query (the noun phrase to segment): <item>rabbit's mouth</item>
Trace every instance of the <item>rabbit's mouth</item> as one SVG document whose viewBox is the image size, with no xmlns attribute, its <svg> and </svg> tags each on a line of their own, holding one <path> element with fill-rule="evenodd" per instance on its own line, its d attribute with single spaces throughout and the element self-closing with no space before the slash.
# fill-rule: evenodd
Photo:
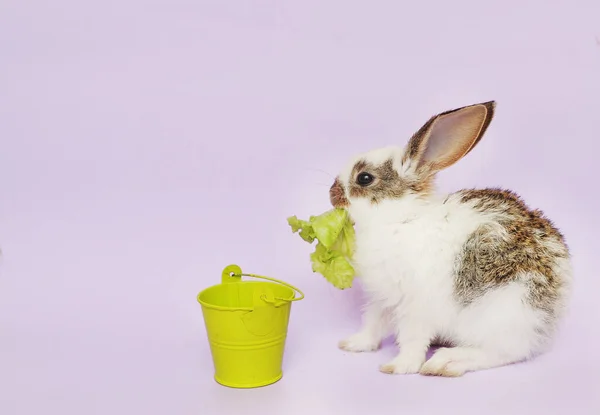
<svg viewBox="0 0 600 415">
<path fill-rule="evenodd" d="M 330 189 L 329 193 L 330 197 L 330 202 L 334 208 L 345 208 L 349 206 L 349 202 L 345 195 L 344 189 L 341 183 L 337 177 Z"/>
</svg>

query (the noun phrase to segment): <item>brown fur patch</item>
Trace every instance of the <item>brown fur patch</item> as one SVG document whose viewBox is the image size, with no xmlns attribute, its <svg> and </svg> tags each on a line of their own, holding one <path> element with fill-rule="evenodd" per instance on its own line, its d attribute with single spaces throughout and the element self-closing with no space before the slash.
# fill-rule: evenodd
<svg viewBox="0 0 600 415">
<path fill-rule="evenodd" d="M 563 283 L 561 276 L 556 274 L 558 267 L 557 260 L 569 258 L 569 252 L 562 234 L 540 210 L 531 210 L 515 193 L 500 189 L 482 189 L 480 190 L 465 190 L 455 194 L 462 203 L 471 203 L 476 210 L 497 215 L 497 225 L 491 224 L 481 225 L 469 238 L 463 248 L 455 270 L 455 295 L 463 305 L 467 305 L 492 288 L 502 286 L 514 281 L 520 281 L 526 284 L 529 290 L 529 301 L 531 305 L 547 313 L 552 318 L 559 300 L 558 296 Z"/>
<path fill-rule="evenodd" d="M 358 161 L 353 168 L 349 183 L 349 195 L 356 198 L 367 198 L 373 203 L 378 203 L 386 199 L 396 199 L 402 197 L 408 191 L 424 194 L 428 194 L 432 190 L 433 184 L 432 178 L 411 181 L 401 178 L 394 166 L 393 160 L 389 159 L 380 165 L 376 166 L 364 160 Z M 364 187 L 356 183 L 356 177 L 362 173 L 371 173 L 375 178 L 372 184 Z"/>
<path fill-rule="evenodd" d="M 431 340 L 430 345 L 432 347 L 453 347 L 455 346 L 454 341 L 453 343 L 451 339 L 438 335 Z"/>
<path fill-rule="evenodd" d="M 442 114 L 437 115 L 433 116 L 416 132 L 411 137 L 408 142 L 407 147 L 402 160 L 403 164 L 408 162 L 410 160 L 414 160 L 418 158 L 423 150 L 423 141 L 427 135 L 434 121 Z"/>
</svg>

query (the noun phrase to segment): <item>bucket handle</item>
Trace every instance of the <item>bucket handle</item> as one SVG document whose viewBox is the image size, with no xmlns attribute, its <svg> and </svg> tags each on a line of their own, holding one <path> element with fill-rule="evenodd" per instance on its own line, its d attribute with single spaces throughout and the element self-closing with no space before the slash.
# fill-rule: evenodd
<svg viewBox="0 0 600 415">
<path fill-rule="evenodd" d="M 243 273 L 240 267 L 236 265 L 229 265 L 223 272 L 222 281 L 223 283 L 239 281 L 243 276 L 248 277 L 266 280 L 280 284 L 289 288 L 296 292 L 301 296 L 290 299 L 288 299 L 277 297 L 273 297 L 280 302 L 290 302 L 299 301 L 305 298 L 304 294 L 301 290 L 294 286 L 288 283 L 269 277 L 253 274 L 247 273 Z M 272 302 L 267 299 L 265 295 L 261 295 L 261 299 L 266 302 Z"/>
</svg>

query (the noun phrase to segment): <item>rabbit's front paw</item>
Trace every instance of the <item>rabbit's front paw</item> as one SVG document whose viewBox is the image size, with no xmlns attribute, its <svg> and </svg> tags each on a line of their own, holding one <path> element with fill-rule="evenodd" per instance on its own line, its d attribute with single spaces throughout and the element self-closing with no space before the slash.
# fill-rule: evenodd
<svg viewBox="0 0 600 415">
<path fill-rule="evenodd" d="M 407 353 L 403 354 L 402 353 L 389 362 L 379 367 L 380 372 L 388 374 L 415 374 L 419 372 L 425 360 L 419 356 Z"/>
<path fill-rule="evenodd" d="M 343 350 L 350 352 L 366 352 L 375 351 L 380 348 L 380 340 L 368 334 L 369 333 L 360 332 L 353 335 L 346 339 L 339 342 L 338 347 Z"/>
</svg>

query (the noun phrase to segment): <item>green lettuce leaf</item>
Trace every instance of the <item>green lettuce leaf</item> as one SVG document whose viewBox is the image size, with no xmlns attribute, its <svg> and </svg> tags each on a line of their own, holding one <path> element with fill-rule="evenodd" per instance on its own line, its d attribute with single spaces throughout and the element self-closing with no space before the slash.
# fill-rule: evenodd
<svg viewBox="0 0 600 415">
<path fill-rule="evenodd" d="M 355 271 L 350 262 L 354 253 L 355 237 L 354 228 L 346 210 L 335 208 L 317 216 L 310 216 L 308 221 L 298 219 L 296 216 L 289 217 L 288 221 L 293 233 L 298 233 L 303 240 L 311 244 L 317 239 L 315 250 L 310 256 L 313 272 L 317 272 L 324 276 L 328 282 L 340 289 L 350 288 L 354 279 Z"/>
</svg>

